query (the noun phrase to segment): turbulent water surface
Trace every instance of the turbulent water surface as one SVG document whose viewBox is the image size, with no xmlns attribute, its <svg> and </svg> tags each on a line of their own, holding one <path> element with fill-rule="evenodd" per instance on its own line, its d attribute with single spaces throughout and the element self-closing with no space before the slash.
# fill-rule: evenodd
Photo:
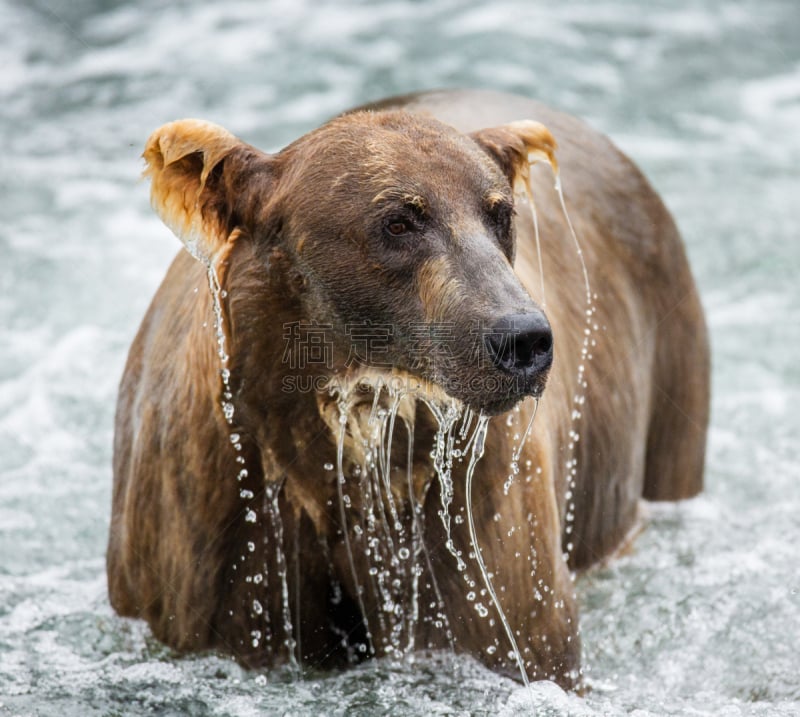
<svg viewBox="0 0 800 717">
<path fill-rule="evenodd" d="M 788 715 L 800 713 L 800 410 L 800 241 L 798 234 L 800 187 L 800 7 L 795 0 L 532 2 L 527 0 L 410 2 L 277 0 L 190 1 L 0 0 L 0 606 L 0 715 L 513 714 L 640 715 Z M 713 411 L 705 494 L 685 504 L 654 506 L 633 552 L 578 579 L 587 691 L 580 697 L 545 683 L 532 686 L 531 693 L 469 661 L 442 655 L 398 664 L 382 661 L 337 674 L 250 673 L 214 654 L 180 658 L 156 642 L 142 623 L 115 617 L 106 598 L 104 557 L 111 484 L 110 460 L 115 394 L 127 347 L 178 243 L 150 211 L 138 154 L 150 130 L 183 115 L 210 118 L 264 149 L 276 149 L 341 109 L 386 94 L 446 86 L 485 86 L 526 93 L 586 118 L 635 158 L 662 193 L 682 228 L 706 306 L 714 348 Z"/>
</svg>

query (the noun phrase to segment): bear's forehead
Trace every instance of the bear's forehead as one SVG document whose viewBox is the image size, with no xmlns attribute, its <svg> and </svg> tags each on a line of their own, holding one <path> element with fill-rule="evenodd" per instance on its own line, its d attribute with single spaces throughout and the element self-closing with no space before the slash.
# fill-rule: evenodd
<svg viewBox="0 0 800 717">
<path fill-rule="evenodd" d="M 298 172 L 333 186 L 352 188 L 355 181 L 378 199 L 396 196 L 424 196 L 449 193 L 448 188 L 453 188 L 460 192 L 469 191 L 482 195 L 507 193 L 508 183 L 499 168 L 473 140 L 452 127 L 434 119 L 401 111 L 361 112 L 336 118 L 294 144 L 294 161 L 299 163 Z"/>
<path fill-rule="evenodd" d="M 342 163 L 351 167 L 362 166 L 367 170 L 414 169 L 419 173 L 419 162 L 435 164 L 469 167 L 473 170 L 479 165 L 487 165 L 487 157 L 472 139 L 450 126 L 431 118 L 402 111 L 384 111 L 380 112 L 360 112 L 336 118 L 296 142 L 298 152 L 316 162 Z"/>
</svg>

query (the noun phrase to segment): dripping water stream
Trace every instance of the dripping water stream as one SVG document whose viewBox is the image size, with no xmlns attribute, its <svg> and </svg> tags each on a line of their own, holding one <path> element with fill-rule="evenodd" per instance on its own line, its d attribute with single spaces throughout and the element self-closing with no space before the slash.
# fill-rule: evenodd
<svg viewBox="0 0 800 717">
<path fill-rule="evenodd" d="M 347 527 L 347 519 L 345 507 L 344 492 L 345 479 L 343 465 L 344 446 L 348 416 L 345 404 L 340 401 L 339 408 L 339 432 L 337 437 L 336 482 L 342 534 L 359 610 L 363 620 L 369 653 L 374 656 L 375 652 L 374 644 L 371 635 L 363 598 L 363 589 L 359 582 L 352 548 Z"/>
<path fill-rule="evenodd" d="M 414 423 L 405 421 L 408 437 L 407 466 L 407 487 L 412 509 L 412 519 L 413 553 L 415 557 L 413 576 L 413 626 L 419 624 L 419 581 L 423 568 L 416 562 L 420 554 L 424 559 L 431 587 L 434 592 L 438 612 L 437 618 L 442 624 L 451 651 L 455 650 L 452 633 L 446 611 L 444 602 L 433 567 L 422 529 L 422 506 L 424 502 L 424 495 L 417 501 L 413 479 Z M 412 631 L 409 640 L 409 649 L 413 649 L 414 643 L 414 635 Z"/>
<path fill-rule="evenodd" d="M 585 392 L 588 387 L 585 374 L 587 363 L 593 358 L 589 347 L 597 344 L 591 333 L 599 328 L 593 320 L 596 309 L 583 250 L 566 206 L 559 168 L 553 156 L 543 153 L 535 153 L 540 157 L 545 157 L 555 178 L 554 189 L 558 197 L 561 211 L 564 218 L 579 261 L 585 290 L 584 333 L 579 363 L 576 376 L 576 391 L 572 398 L 571 423 L 567 448 L 569 457 L 565 464 L 567 479 L 565 490 L 566 508 L 564 518 L 564 532 L 569 537 L 574 531 L 574 523 L 576 507 L 574 501 L 578 469 L 577 444 L 580 438 L 578 424 L 582 416 L 582 407 L 585 401 Z M 524 189 L 529 202 L 533 224 L 539 267 L 542 303 L 545 307 L 545 290 L 544 271 L 539 233 L 538 218 L 529 173 L 524 184 Z M 512 472 L 506 484 L 509 488 L 524 440 L 524 437 L 512 461 Z M 568 538 L 565 555 L 566 560 L 570 558 L 574 545 Z M 527 436 L 535 416 L 535 411 L 525 435 Z"/>
<path fill-rule="evenodd" d="M 518 445 L 513 454 L 512 459 L 512 463 L 518 463 L 523 449 L 532 429 L 538 409 L 540 399 L 537 396 L 534 400 L 534 407 L 525 430 L 521 437 Z"/>
<path fill-rule="evenodd" d="M 297 644 L 294 638 L 294 627 L 288 587 L 288 568 L 284 547 L 284 533 L 279 504 L 279 488 L 268 484 L 265 488 L 262 504 L 262 519 L 264 526 L 264 545 L 265 551 L 270 543 L 267 534 L 267 516 L 271 520 L 274 540 L 273 544 L 281 597 L 282 626 L 285 634 L 284 642 L 290 667 L 297 669 L 298 665 Z M 206 259 L 208 284 L 211 293 L 217 354 L 221 364 L 220 377 L 222 388 L 221 406 L 226 423 L 233 429 L 235 410 L 230 382 L 231 374 L 227 365 L 230 359 L 227 351 L 222 302 L 228 294 L 221 286 L 217 272 L 212 262 Z M 272 636 L 269 611 L 254 594 L 250 594 L 249 601 L 252 617 L 263 622 L 264 633 L 257 627 L 250 632 L 252 647 L 258 647 L 263 639 L 265 643 L 270 643 Z M 232 429 L 229 438 L 236 455 L 235 459 L 239 469 L 236 478 L 239 483 L 248 476 L 246 460 L 242 454 L 241 435 Z M 247 583 L 253 585 L 264 583 L 264 589 L 268 590 L 269 571 L 266 558 L 261 573 L 254 570 L 244 578 Z M 254 523 L 258 520 L 255 511 L 251 508 L 244 512 L 244 522 Z M 239 488 L 239 497 L 244 500 L 252 500 L 255 496 L 249 489 Z M 256 548 L 255 543 L 250 540 L 246 546 L 247 554 L 253 554 Z M 241 559 L 244 565 L 247 556 L 242 554 Z"/>
<path fill-rule="evenodd" d="M 585 374 L 586 366 L 591 359 L 590 345 L 596 345 L 591 333 L 599 328 L 593 321 L 596 308 L 583 251 L 567 209 L 564 197 L 560 174 L 556 167 L 551 166 L 555 175 L 555 190 L 558 196 L 561 209 L 569 230 L 581 267 L 585 290 L 585 326 L 579 364 L 576 377 L 576 392 L 572 398 L 573 408 L 571 416 L 571 424 L 567 448 L 570 456 L 566 464 L 567 481 L 565 493 L 566 508 L 565 515 L 565 534 L 570 537 L 574 531 L 576 507 L 574 500 L 578 471 L 577 444 L 580 438 L 578 425 L 582 417 L 582 410 L 585 400 L 585 393 L 588 387 Z M 571 556 L 575 545 L 568 536 L 565 554 L 567 561 Z"/>
<path fill-rule="evenodd" d="M 484 562 L 477 538 L 474 521 L 473 511 L 472 490 L 474 471 L 477 464 L 484 454 L 486 433 L 488 428 L 489 416 L 480 415 L 478 419 L 466 474 L 466 502 L 468 526 L 471 546 L 475 556 L 483 581 L 497 612 L 511 645 L 523 682 L 527 688 L 530 686 L 521 653 L 516 642 L 513 632 L 495 591 Z"/>
<path fill-rule="evenodd" d="M 413 650 L 415 630 L 419 620 L 419 580 L 423 564 L 429 573 L 438 611 L 436 623 L 444 632 L 451 647 L 455 648 L 444 603 L 425 544 L 420 519 L 421 504 L 415 498 L 413 468 L 414 442 L 414 423 L 403 417 L 408 436 L 406 476 L 410 513 L 410 552 L 404 545 L 400 513 L 393 497 L 390 478 L 393 437 L 400 404 L 406 394 L 389 391 L 389 410 L 380 408 L 381 388 L 377 388 L 366 424 L 370 429 L 365 441 L 366 455 L 362 476 L 371 470 L 374 479 L 366 486 L 362 483 L 362 503 L 366 512 L 373 513 L 377 510 L 372 504 L 388 503 L 388 515 L 380 516 L 379 524 L 390 518 L 392 525 L 385 525 L 384 548 L 392 553 L 392 565 L 404 579 L 412 604 L 403 606 L 402 615 L 397 614 L 395 604 L 386 647 L 388 652 L 398 654 Z M 475 583 L 467 573 L 467 564 L 453 541 L 451 529 L 451 507 L 454 494 L 453 461 L 466 459 L 466 513 L 471 551 L 474 555 L 483 583 L 504 628 L 524 682 L 528 684 L 523 660 L 508 620 L 499 601 L 479 548 L 473 513 L 473 480 L 476 466 L 484 454 L 489 417 L 450 402 L 440 403 L 421 396 L 417 396 L 430 410 L 437 427 L 431 454 L 434 472 L 439 482 L 441 504 L 439 513 L 445 532 L 445 546 L 454 558 L 471 594 L 474 595 Z M 350 413 L 353 407 L 346 394 L 338 397 L 338 422 L 336 470 L 337 493 L 344 545 L 358 603 L 370 641 L 370 655 L 376 654 L 374 640 L 367 624 L 365 600 L 356 565 L 353 543 L 349 535 L 347 512 L 352 503 L 345 493 L 344 449 L 349 421 L 358 422 Z M 371 565 L 369 574 L 377 579 L 372 587 L 379 602 L 385 605 L 389 597 L 381 579 L 380 557 L 373 547 L 367 554 Z M 531 417 L 512 454 L 513 461 L 518 461 L 525 443 L 532 430 L 538 404 L 537 398 Z M 410 570 L 402 570 L 403 563 L 393 554 L 404 550 L 403 561 L 412 555 Z M 489 612 L 479 602 L 475 607 L 480 617 L 485 618 Z M 396 531 L 397 545 L 391 540 L 392 528 Z M 381 621 L 381 632 L 386 635 L 385 624 Z M 403 646 L 400 639 L 402 634 L 407 635 Z"/>
</svg>

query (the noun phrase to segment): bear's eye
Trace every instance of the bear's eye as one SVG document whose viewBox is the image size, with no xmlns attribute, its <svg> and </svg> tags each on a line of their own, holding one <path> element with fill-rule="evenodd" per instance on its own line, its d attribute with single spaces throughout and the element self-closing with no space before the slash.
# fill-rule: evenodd
<svg viewBox="0 0 800 717">
<path fill-rule="evenodd" d="M 488 208 L 487 212 L 490 222 L 500 239 L 504 239 L 509 235 L 513 216 L 515 212 L 512 204 L 505 202 L 497 202 Z"/>
<path fill-rule="evenodd" d="M 416 228 L 415 224 L 411 221 L 403 217 L 391 217 L 385 222 L 384 229 L 387 234 L 392 237 L 403 237 L 413 232 Z"/>
</svg>

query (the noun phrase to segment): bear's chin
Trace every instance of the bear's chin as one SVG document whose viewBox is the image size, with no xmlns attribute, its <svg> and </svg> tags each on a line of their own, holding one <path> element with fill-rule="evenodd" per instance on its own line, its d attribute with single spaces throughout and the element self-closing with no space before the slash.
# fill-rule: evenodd
<svg viewBox="0 0 800 717">
<path fill-rule="evenodd" d="M 366 438 L 380 413 L 386 411 L 395 413 L 395 417 L 413 426 L 418 412 L 417 403 L 423 404 L 441 427 L 449 418 L 462 415 L 467 409 L 476 414 L 494 416 L 507 412 L 527 397 L 539 398 L 544 390 L 544 379 L 528 390 L 505 390 L 461 395 L 457 385 L 452 385 L 446 379 L 439 383 L 401 369 L 386 370 L 369 367 L 361 367 L 345 375 L 334 375 L 328 381 L 324 390 L 317 393 L 317 400 L 320 413 L 336 435 L 342 416 L 347 416 L 347 422 L 358 424 L 361 434 Z"/>
</svg>

